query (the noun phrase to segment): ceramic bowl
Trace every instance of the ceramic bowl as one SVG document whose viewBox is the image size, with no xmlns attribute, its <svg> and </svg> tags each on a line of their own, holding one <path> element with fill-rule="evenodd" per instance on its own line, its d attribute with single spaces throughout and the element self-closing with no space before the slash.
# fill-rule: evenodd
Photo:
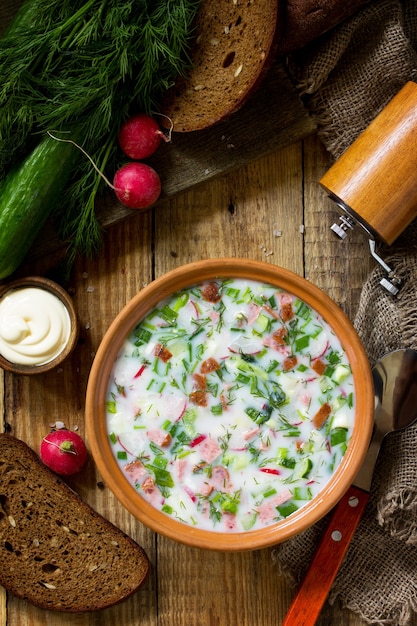
<svg viewBox="0 0 417 626">
<path fill-rule="evenodd" d="M 61 366 L 74 349 L 77 343 L 79 334 L 79 327 L 76 310 L 73 301 L 67 292 L 59 285 L 53 281 L 47 278 L 39 276 L 32 276 L 30 277 L 20 278 L 0 286 L 0 301 L 10 293 L 29 288 L 35 288 L 53 295 L 62 303 L 68 313 L 69 325 L 69 331 L 68 336 L 62 349 L 55 357 L 50 360 L 42 359 L 39 364 L 20 364 L 7 359 L 1 353 L 0 347 L 0 367 L 7 371 L 17 374 L 30 375 L 41 374 Z M 41 312 L 38 305 L 35 301 L 33 304 L 34 313 L 39 313 L 45 323 L 45 329 L 51 322 L 51 330 L 53 323 L 52 318 L 48 318 L 49 313 L 46 306 L 46 310 Z M 48 333 L 48 330 L 44 330 L 44 339 Z"/>
<path fill-rule="evenodd" d="M 190 546 L 213 550 L 238 551 L 259 549 L 282 542 L 311 526 L 331 510 L 351 484 L 365 456 L 372 431 L 374 401 L 372 377 L 367 357 L 354 328 L 339 307 L 323 292 L 306 280 L 287 270 L 268 263 L 245 259 L 217 259 L 197 262 L 177 268 L 158 278 L 143 289 L 129 302 L 115 319 L 104 336 L 95 357 L 89 378 L 86 399 L 86 424 L 89 443 L 95 461 L 104 480 L 124 507 L 141 522 L 154 531 L 171 539 Z M 330 480 L 312 500 L 284 519 L 262 529 L 231 533 L 206 530 L 179 522 L 156 509 L 139 494 L 123 474 L 112 451 L 106 421 L 106 403 L 109 381 L 116 358 L 126 338 L 140 320 L 162 300 L 181 289 L 217 278 L 242 278 L 264 282 L 289 292 L 300 298 L 318 312 L 331 327 L 342 344 L 352 369 L 356 399 L 355 410 L 355 421 L 351 438 L 341 462 Z"/>
</svg>

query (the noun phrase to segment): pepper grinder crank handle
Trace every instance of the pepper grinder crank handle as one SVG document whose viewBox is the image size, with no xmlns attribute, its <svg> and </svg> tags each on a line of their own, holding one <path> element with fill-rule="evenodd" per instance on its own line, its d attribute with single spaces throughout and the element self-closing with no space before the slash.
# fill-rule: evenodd
<svg viewBox="0 0 417 626">
<path fill-rule="evenodd" d="M 377 262 L 383 267 L 387 274 L 380 284 L 395 296 L 401 287 L 401 280 L 376 252 L 376 240 L 388 245 L 392 244 L 417 215 L 417 83 L 407 82 L 404 86 L 318 182 L 335 203 L 340 213 L 340 223 L 334 223 L 331 229 L 340 239 L 345 239 L 353 228 L 358 224 L 370 239 L 370 252 Z"/>
</svg>

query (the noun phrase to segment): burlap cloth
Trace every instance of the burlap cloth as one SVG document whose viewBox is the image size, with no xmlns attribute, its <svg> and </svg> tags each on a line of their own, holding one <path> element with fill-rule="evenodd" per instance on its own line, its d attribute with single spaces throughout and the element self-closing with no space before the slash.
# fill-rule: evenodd
<svg viewBox="0 0 417 626">
<path fill-rule="evenodd" d="M 318 121 L 320 138 L 336 160 L 386 104 L 408 80 L 417 80 L 417 0 L 381 0 L 371 2 L 346 21 L 289 60 L 290 73 L 306 104 Z M 368 623 L 401 626 L 409 623 L 417 610 L 417 426 L 386 437 L 375 472 L 370 501 L 329 596 L 330 603 L 338 602 L 356 612 Z M 372 365 L 387 352 L 402 347 L 417 347 L 417 219 L 392 246 L 382 251 L 384 260 L 404 278 L 404 287 L 395 298 L 378 285 L 384 273 L 378 266 L 365 281 L 354 323 L 362 340 Z M 273 559 L 294 583 L 299 583 L 329 518 L 325 518 L 313 528 L 273 549 Z"/>
</svg>

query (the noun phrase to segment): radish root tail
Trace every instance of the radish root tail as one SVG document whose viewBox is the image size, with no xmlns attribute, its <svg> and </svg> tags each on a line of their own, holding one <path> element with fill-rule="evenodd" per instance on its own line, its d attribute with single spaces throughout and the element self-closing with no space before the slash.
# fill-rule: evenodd
<svg viewBox="0 0 417 626">
<path fill-rule="evenodd" d="M 69 143 L 73 145 L 81 151 L 89 160 L 96 171 L 103 179 L 106 183 L 112 190 L 116 191 L 116 189 L 112 183 L 108 179 L 102 171 L 100 170 L 91 157 L 81 146 L 71 139 L 65 138 L 60 138 L 53 134 L 53 133 L 57 131 L 53 131 L 47 130 L 47 134 L 53 139 L 60 142 Z"/>
</svg>

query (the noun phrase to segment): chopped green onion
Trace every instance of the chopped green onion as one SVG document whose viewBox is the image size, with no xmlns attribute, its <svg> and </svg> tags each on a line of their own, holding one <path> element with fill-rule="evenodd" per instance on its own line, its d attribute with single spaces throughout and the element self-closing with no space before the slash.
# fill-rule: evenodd
<svg viewBox="0 0 417 626">
<path fill-rule="evenodd" d="M 117 413 L 117 408 L 116 401 L 114 400 L 110 400 L 106 402 L 106 408 L 108 413 L 115 414 Z"/>
</svg>

